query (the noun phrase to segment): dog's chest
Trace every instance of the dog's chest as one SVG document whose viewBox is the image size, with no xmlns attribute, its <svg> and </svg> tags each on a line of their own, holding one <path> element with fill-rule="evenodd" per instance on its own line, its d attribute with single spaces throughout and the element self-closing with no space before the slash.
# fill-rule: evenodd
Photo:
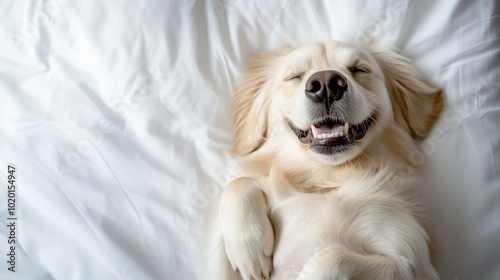
<svg viewBox="0 0 500 280">
<path fill-rule="evenodd" d="M 305 263 L 314 253 L 330 244 L 337 242 L 336 225 L 342 224 L 342 219 L 339 199 L 335 192 L 324 194 L 299 194 L 281 201 L 274 206 L 271 212 L 271 218 L 276 238 L 276 242 L 273 257 L 274 269 L 272 279 L 295 279 Z"/>
</svg>

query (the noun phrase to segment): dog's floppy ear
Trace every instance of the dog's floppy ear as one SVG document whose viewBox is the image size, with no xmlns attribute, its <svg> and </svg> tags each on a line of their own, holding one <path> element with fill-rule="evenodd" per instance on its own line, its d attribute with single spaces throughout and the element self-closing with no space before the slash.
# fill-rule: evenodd
<svg viewBox="0 0 500 280">
<path fill-rule="evenodd" d="M 234 99 L 233 108 L 234 116 L 236 124 L 236 135 L 233 148 L 233 153 L 242 155 L 251 153 L 260 147 L 264 141 L 266 137 L 268 126 L 269 105 L 271 101 L 269 89 L 272 77 L 276 74 L 279 56 L 271 53 L 266 53 L 260 55 L 253 59 L 249 66 L 243 74 L 242 81 L 238 88 Z"/>
<path fill-rule="evenodd" d="M 396 119 L 401 115 L 414 135 L 422 137 L 427 135 L 442 109 L 444 103 L 442 90 L 439 88 L 432 87 L 425 83 L 420 74 L 410 63 L 408 59 L 399 54 L 394 49 L 382 48 L 372 41 L 368 43 L 372 54 L 378 62 L 383 71 L 386 76 L 387 83 L 392 95 L 393 107 Z"/>
</svg>

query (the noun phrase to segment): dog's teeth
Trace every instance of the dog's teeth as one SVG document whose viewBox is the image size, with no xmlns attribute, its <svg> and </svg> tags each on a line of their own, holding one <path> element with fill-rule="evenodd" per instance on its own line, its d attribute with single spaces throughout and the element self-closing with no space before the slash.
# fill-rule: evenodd
<svg viewBox="0 0 500 280">
<path fill-rule="evenodd" d="M 313 136 L 313 138 L 318 138 L 318 135 L 316 127 L 313 125 L 311 125 L 311 129 Z"/>
<path fill-rule="evenodd" d="M 336 138 L 346 136 L 348 135 L 348 131 L 350 127 L 348 122 L 346 122 L 344 126 L 344 127 L 343 131 L 339 131 L 330 133 L 320 133 L 317 128 L 313 125 L 311 125 L 311 130 L 313 138 L 318 139 Z"/>
<path fill-rule="evenodd" d="M 345 122 L 344 129 L 343 133 L 345 134 L 343 135 L 348 135 L 348 131 L 350 126 L 348 122 Z"/>
</svg>

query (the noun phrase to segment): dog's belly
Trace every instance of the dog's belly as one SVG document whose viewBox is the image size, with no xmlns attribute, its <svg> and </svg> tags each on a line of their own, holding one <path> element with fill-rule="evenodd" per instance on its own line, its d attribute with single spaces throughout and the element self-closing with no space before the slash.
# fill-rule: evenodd
<svg viewBox="0 0 500 280">
<path fill-rule="evenodd" d="M 338 221 L 338 200 L 334 194 L 301 194 L 278 203 L 273 209 L 271 217 L 274 227 L 276 238 L 276 243 L 273 258 L 273 265 L 272 280 L 285 280 L 296 279 L 305 263 L 313 254 L 321 249 L 338 242 L 335 226 Z"/>
</svg>

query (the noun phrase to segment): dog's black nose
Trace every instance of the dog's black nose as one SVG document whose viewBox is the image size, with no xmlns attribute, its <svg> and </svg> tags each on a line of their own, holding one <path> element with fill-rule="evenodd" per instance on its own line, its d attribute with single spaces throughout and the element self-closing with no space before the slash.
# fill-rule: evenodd
<svg viewBox="0 0 500 280">
<path fill-rule="evenodd" d="M 307 81 L 305 87 L 305 93 L 308 98 L 317 103 L 324 103 L 328 108 L 333 102 L 342 98 L 344 94 L 347 89 L 347 80 L 340 72 L 332 70 L 327 70 L 325 71 L 320 71 L 313 74 Z"/>
</svg>

